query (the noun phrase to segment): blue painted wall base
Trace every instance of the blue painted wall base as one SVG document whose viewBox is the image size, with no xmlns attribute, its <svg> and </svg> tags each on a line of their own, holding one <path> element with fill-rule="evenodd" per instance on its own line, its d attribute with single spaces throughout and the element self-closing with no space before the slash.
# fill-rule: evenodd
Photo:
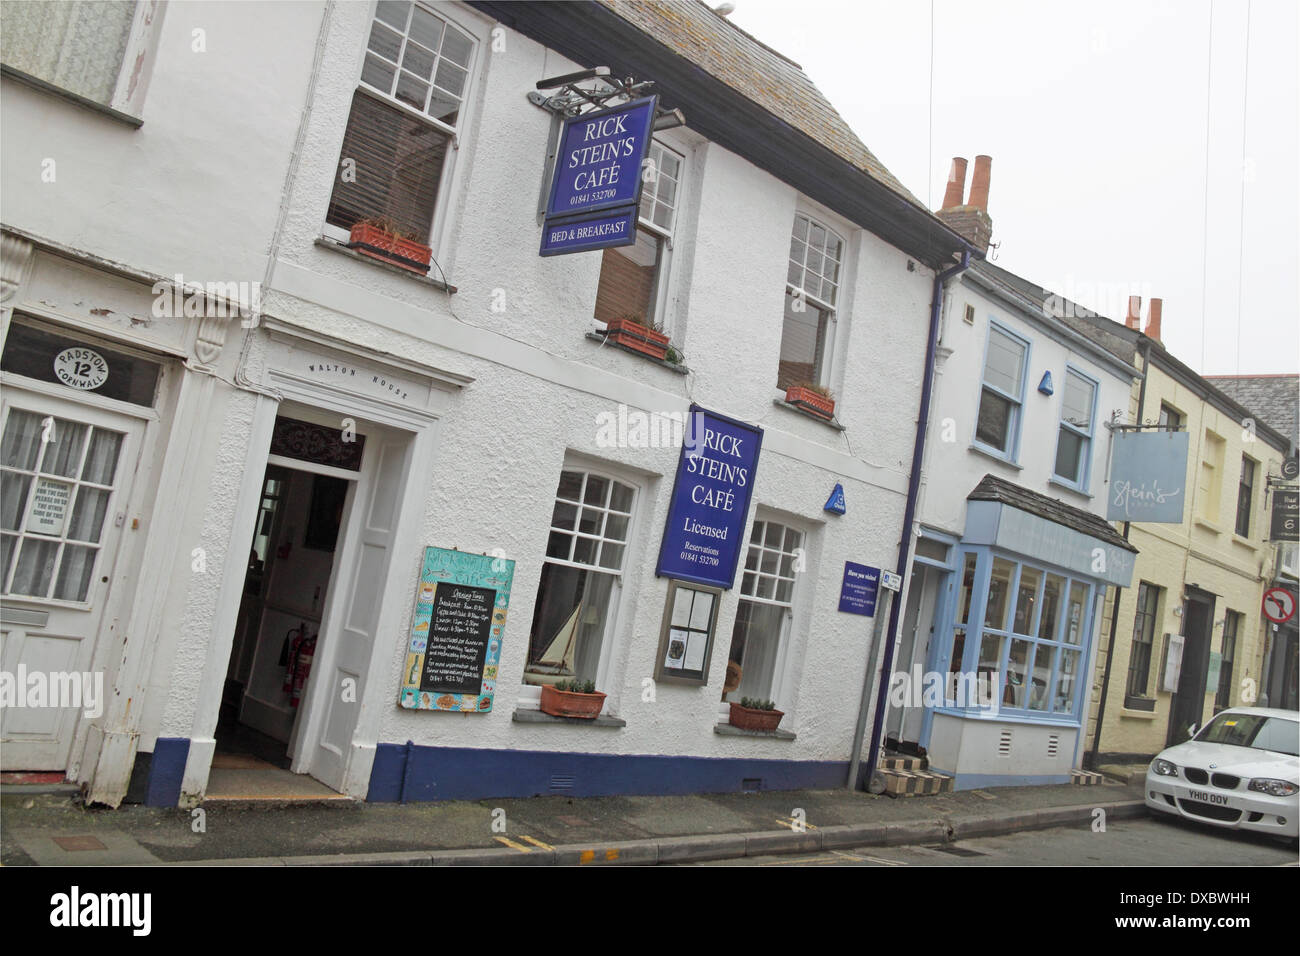
<svg viewBox="0 0 1300 956">
<path fill-rule="evenodd" d="M 750 789 L 775 790 L 839 788 L 846 783 L 848 761 L 801 761 L 647 755 L 623 755 L 417 746 L 410 742 L 405 745 L 380 743 L 377 748 L 367 798 L 370 802 L 405 802 L 547 795 L 585 796 L 638 795 L 673 795 L 714 792 L 739 792 Z"/>
<path fill-rule="evenodd" d="M 187 738 L 159 738 L 156 742 L 149 768 L 145 805 L 157 807 L 174 807 L 179 804 L 181 789 L 190 743 Z"/>
</svg>

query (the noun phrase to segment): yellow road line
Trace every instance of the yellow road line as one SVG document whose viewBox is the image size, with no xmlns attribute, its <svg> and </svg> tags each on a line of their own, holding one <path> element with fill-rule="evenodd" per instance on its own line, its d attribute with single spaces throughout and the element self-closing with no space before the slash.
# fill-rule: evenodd
<svg viewBox="0 0 1300 956">
<path fill-rule="evenodd" d="M 532 852 L 532 848 L 520 844 L 503 836 L 495 836 L 494 839 L 511 848 L 523 853 L 528 853 Z"/>
<path fill-rule="evenodd" d="M 539 848 L 550 851 L 554 850 L 553 846 L 539 840 L 528 835 L 522 835 L 521 839 Z"/>
</svg>

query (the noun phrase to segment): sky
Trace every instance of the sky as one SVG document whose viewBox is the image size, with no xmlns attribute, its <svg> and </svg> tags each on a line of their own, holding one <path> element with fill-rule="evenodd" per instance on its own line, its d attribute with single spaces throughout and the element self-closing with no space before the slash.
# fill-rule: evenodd
<svg viewBox="0 0 1300 956">
<path fill-rule="evenodd" d="M 1095 0 L 1084 3 L 1000 0 L 737 0 L 729 20 L 801 65 L 873 153 L 931 210 L 939 207 L 953 156 L 991 155 L 992 262 L 1121 322 L 1130 293 L 1149 298 L 1163 298 L 1162 342 L 1172 353 L 1202 374 L 1296 373 L 1300 365 L 1300 6 L 1289 0 Z"/>
</svg>

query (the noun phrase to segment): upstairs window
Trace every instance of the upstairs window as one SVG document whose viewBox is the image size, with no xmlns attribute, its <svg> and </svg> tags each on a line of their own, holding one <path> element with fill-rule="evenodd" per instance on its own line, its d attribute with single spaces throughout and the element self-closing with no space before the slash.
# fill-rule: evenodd
<svg viewBox="0 0 1300 956">
<path fill-rule="evenodd" d="M 423 244 L 428 244 L 439 194 L 449 164 L 448 159 L 462 121 L 475 43 L 466 33 L 420 5 L 402 0 L 380 0 L 371 26 L 360 83 L 353 97 L 336 178 L 326 218 L 327 224 L 346 231 L 363 219 L 379 220 Z"/>
<path fill-rule="evenodd" d="M 1215 704 L 1216 709 L 1223 709 L 1231 706 L 1235 654 L 1242 616 L 1241 613 L 1228 610 L 1225 616 L 1222 640 L 1219 679 L 1216 691 Z"/>
<path fill-rule="evenodd" d="M 666 310 L 667 282 L 682 175 L 683 157 L 655 140 L 651 145 L 639 209 L 636 241 L 633 245 L 604 249 L 594 317 L 605 323 L 633 315 L 651 326 L 662 324 Z"/>
<path fill-rule="evenodd" d="M 823 385 L 828 370 L 826 361 L 831 324 L 834 320 L 842 267 L 843 241 L 828 227 L 805 215 L 797 214 L 794 221 L 788 264 L 786 296 L 777 385 L 782 389 L 801 384 Z"/>
<path fill-rule="evenodd" d="M 1181 429 L 1183 422 L 1182 415 L 1177 411 L 1165 403 L 1161 403 L 1158 419 L 1158 424 L 1164 429 L 1171 431 L 1177 431 Z"/>
<path fill-rule="evenodd" d="M 1126 696 L 1132 698 L 1145 698 L 1149 687 L 1152 652 L 1158 619 L 1157 612 L 1161 592 L 1160 588 L 1143 581 L 1139 586 L 1130 653 Z"/>
<path fill-rule="evenodd" d="M 975 438 L 978 443 L 1009 459 L 1014 459 L 1016 454 L 1028 352 L 1028 342 L 996 326 L 991 326 L 986 352 Z"/>
<path fill-rule="evenodd" d="M 1096 393 L 1096 383 L 1072 370 L 1067 370 L 1063 395 L 1056 458 L 1054 472 L 1057 477 L 1072 485 L 1082 488 L 1087 487 Z"/>
<path fill-rule="evenodd" d="M 135 2 L 99 2 L 42 0 L 38 2 L 0 3 L 0 33 L 4 39 L 2 60 L 7 68 L 103 106 L 120 105 L 114 102 L 136 12 Z"/>
<path fill-rule="evenodd" d="M 1250 458 L 1243 456 L 1241 464 L 1235 524 L 1235 530 L 1236 534 L 1246 538 L 1250 535 L 1253 500 L 1253 489 L 1255 482 L 1256 463 Z"/>
</svg>

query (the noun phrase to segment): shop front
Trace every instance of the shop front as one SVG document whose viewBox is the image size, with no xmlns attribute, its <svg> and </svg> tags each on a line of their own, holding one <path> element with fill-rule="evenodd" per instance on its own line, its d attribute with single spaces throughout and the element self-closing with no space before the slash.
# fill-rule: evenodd
<svg viewBox="0 0 1300 956">
<path fill-rule="evenodd" d="M 1068 782 L 1081 757 L 1083 715 L 1096 651 L 1100 609 L 1106 586 L 1127 586 L 1131 581 L 1135 550 L 1097 516 L 988 475 L 969 496 L 965 532 L 950 549 L 946 568 L 933 560 L 913 570 L 945 582 L 931 591 L 935 603 L 924 669 L 943 690 L 921 701 L 917 737 L 934 770 L 954 776 L 956 789 Z"/>
</svg>

